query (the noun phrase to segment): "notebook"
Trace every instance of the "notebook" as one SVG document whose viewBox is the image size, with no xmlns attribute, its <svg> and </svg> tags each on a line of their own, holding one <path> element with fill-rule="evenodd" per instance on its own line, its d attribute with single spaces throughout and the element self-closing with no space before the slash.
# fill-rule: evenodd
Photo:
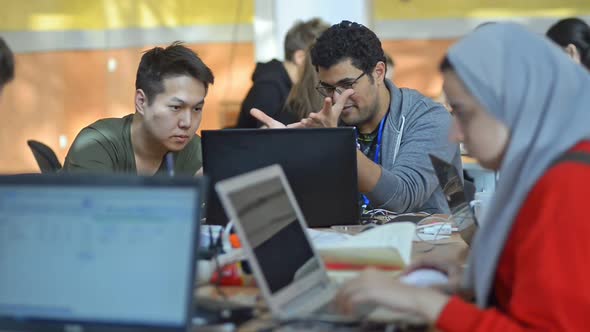
<svg viewBox="0 0 590 332">
<path fill-rule="evenodd" d="M 257 283 L 274 317 L 282 319 L 305 317 L 312 315 L 327 316 L 335 314 L 330 310 L 329 304 L 337 292 L 337 285 L 330 281 L 321 258 L 316 251 L 306 230 L 305 220 L 280 165 L 273 165 L 219 182 L 215 188 L 228 215 L 234 222 L 243 247 L 250 263 Z"/>
<path fill-rule="evenodd" d="M 0 330 L 19 331 L 186 331 L 190 326 L 198 230 L 205 187 L 204 179 L 112 176 L 66 176 L 29 175 L 0 177 Z"/>
</svg>

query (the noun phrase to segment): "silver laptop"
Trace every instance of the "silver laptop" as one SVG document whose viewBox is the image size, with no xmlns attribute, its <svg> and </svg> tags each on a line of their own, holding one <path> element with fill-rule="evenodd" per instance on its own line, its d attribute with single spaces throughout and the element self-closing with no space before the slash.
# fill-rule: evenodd
<svg viewBox="0 0 590 332">
<path fill-rule="evenodd" d="M 187 331 L 191 326 L 196 244 L 205 184 L 199 179 L 84 175 L 78 176 L 40 176 L 6 176 L 0 178 L 0 331 L 159 331 Z"/>
<path fill-rule="evenodd" d="M 277 164 L 219 182 L 215 187 L 228 216 L 234 222 L 252 268 L 257 283 L 274 317 L 284 319 L 312 316 L 327 318 L 353 319 L 355 318 L 335 315 L 330 304 L 337 291 L 337 285 L 329 280 L 323 263 L 313 246 L 306 230 L 306 223 L 281 167 Z"/>
<path fill-rule="evenodd" d="M 441 188 L 447 201 L 450 211 L 450 215 L 457 226 L 460 230 L 476 222 L 467 200 L 464 188 L 463 178 L 459 173 L 456 167 L 449 163 L 431 154 L 429 154 L 430 159 L 434 169 Z"/>
</svg>

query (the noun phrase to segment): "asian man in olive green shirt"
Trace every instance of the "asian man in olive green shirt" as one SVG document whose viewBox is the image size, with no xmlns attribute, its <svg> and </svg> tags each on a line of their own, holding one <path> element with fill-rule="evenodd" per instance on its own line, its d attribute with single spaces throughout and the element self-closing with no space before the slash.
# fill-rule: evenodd
<svg viewBox="0 0 590 332">
<path fill-rule="evenodd" d="M 150 175 L 171 170 L 166 168 L 174 165 L 174 174 L 193 175 L 201 168 L 202 162 L 200 138 L 196 134 L 202 118 L 202 111 L 209 84 L 213 84 L 214 77 L 211 71 L 193 51 L 177 42 L 165 48 L 157 47 L 148 51 L 142 56 L 136 77 L 135 112 L 122 118 L 110 118 L 100 120 L 86 127 L 78 134 L 67 155 L 64 165 L 64 172 L 118 172 Z M 169 153 L 173 162 L 165 162 Z"/>
</svg>

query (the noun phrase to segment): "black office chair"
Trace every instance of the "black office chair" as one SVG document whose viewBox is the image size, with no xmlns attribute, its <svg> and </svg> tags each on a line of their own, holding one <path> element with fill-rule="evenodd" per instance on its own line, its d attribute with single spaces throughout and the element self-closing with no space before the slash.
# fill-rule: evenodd
<svg viewBox="0 0 590 332">
<path fill-rule="evenodd" d="M 475 183 L 469 180 L 465 179 L 464 182 L 464 192 L 466 200 L 468 203 L 474 200 L 474 196 L 476 191 Z"/>
<path fill-rule="evenodd" d="M 48 146 L 40 142 L 33 140 L 28 140 L 27 143 L 30 148 L 39 167 L 42 173 L 54 173 L 61 169 L 62 166 L 53 150 Z"/>
</svg>

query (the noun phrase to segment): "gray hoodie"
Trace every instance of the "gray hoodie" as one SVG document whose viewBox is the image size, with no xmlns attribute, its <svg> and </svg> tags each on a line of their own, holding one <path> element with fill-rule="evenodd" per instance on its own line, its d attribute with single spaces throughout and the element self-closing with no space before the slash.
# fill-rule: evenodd
<svg viewBox="0 0 590 332">
<path fill-rule="evenodd" d="M 449 213 L 449 207 L 438 181 L 428 155 L 430 153 L 454 165 L 462 175 L 462 168 L 461 157 L 458 145 L 450 142 L 448 138 L 452 119 L 450 113 L 441 105 L 424 96 L 415 90 L 397 87 L 386 79 L 386 85 L 391 95 L 390 107 L 383 133 L 383 143 L 381 153 L 382 174 L 375 188 L 367 195 L 373 206 L 400 213 L 407 212 Z"/>
</svg>

